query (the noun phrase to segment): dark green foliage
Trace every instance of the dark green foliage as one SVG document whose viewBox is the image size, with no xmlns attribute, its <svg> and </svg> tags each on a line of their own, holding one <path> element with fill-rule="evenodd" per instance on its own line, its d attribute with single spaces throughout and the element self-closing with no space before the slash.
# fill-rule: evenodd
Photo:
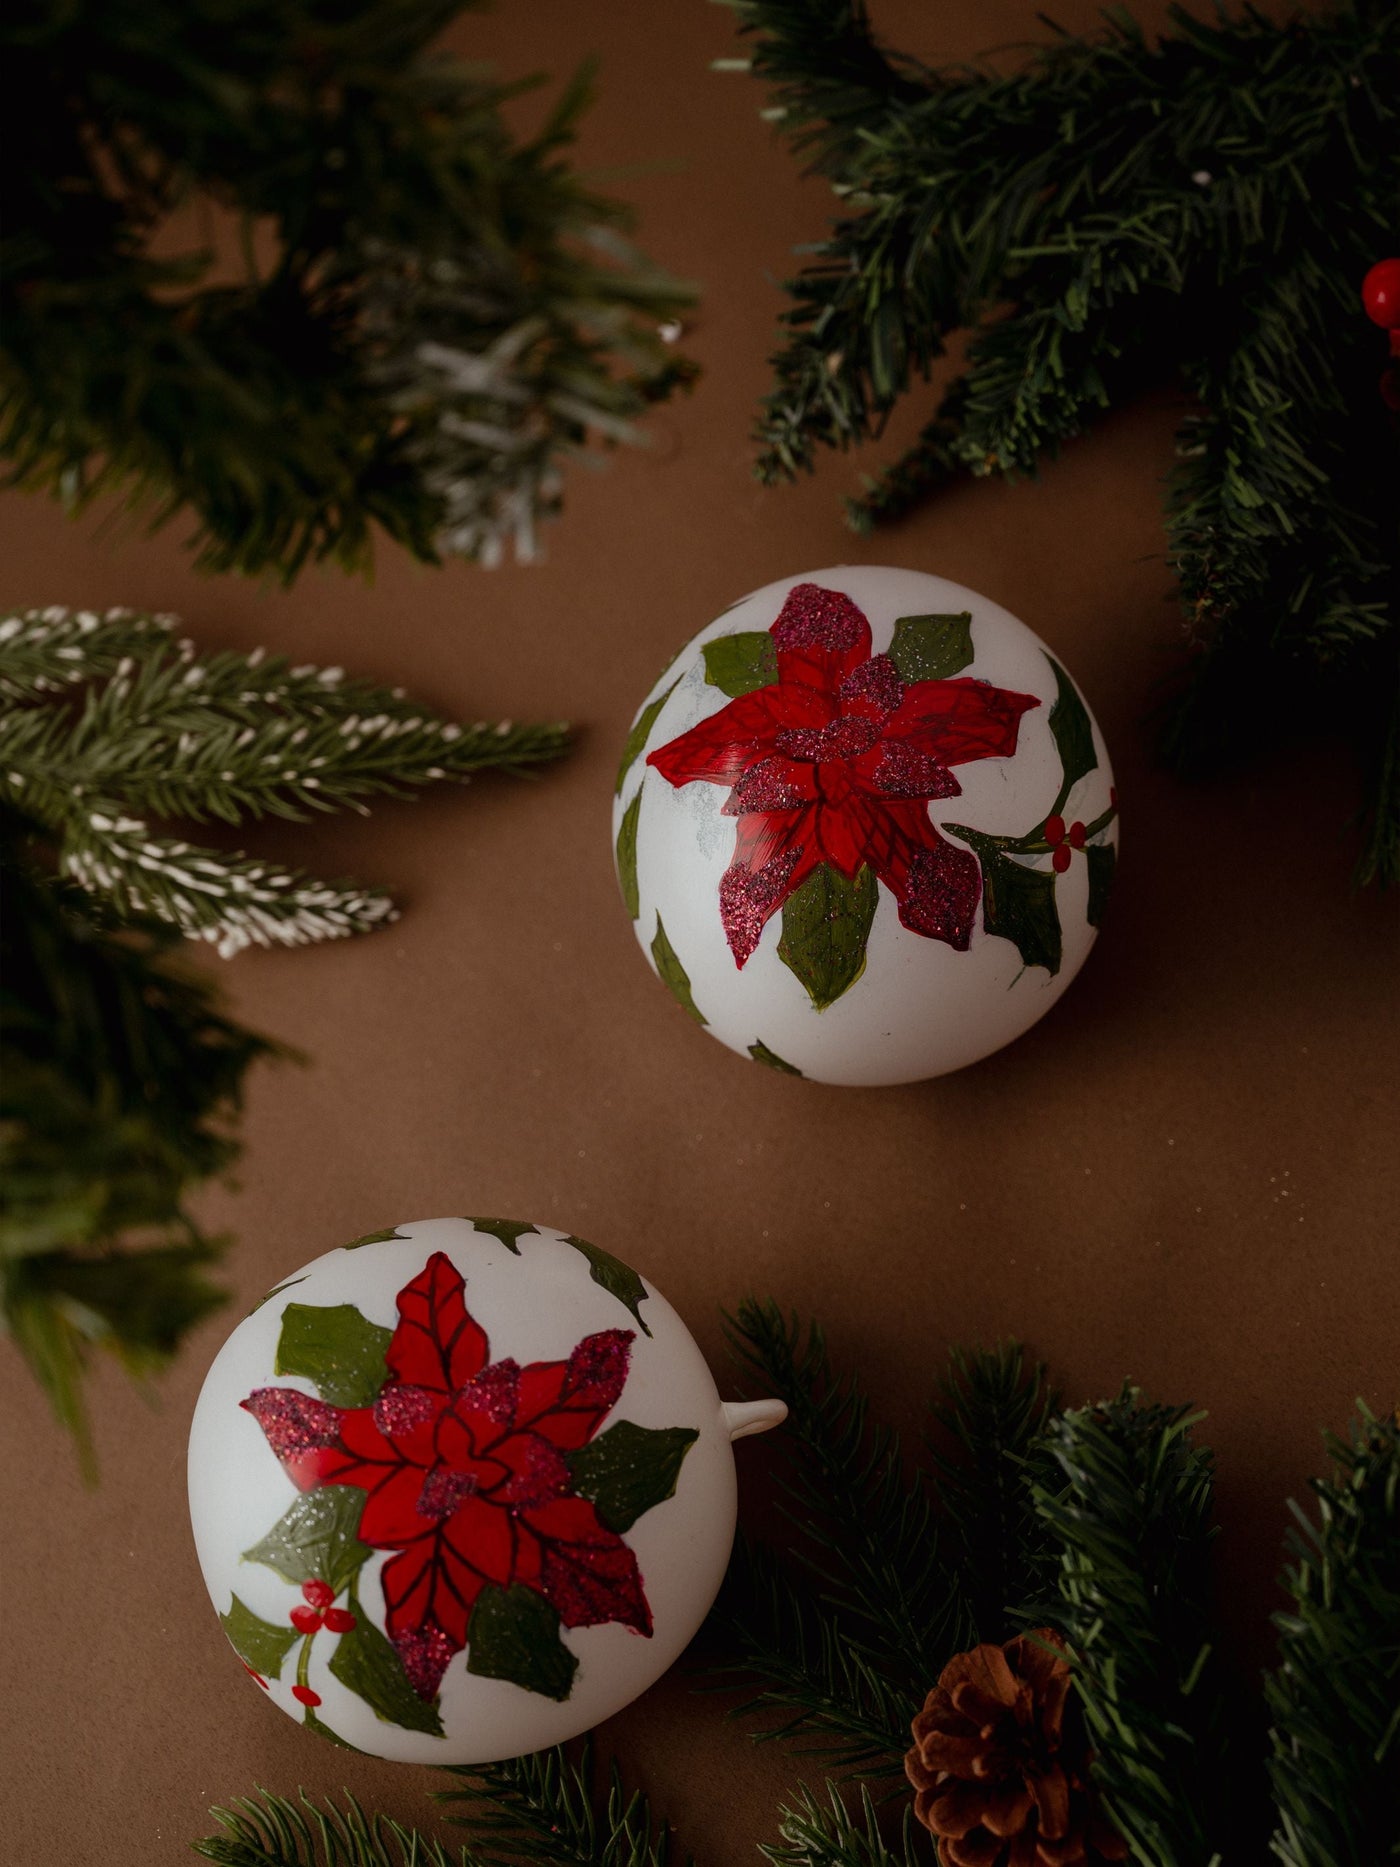
<svg viewBox="0 0 1400 1867">
<path fill-rule="evenodd" d="M 1371 1867 L 1400 1860 L 1395 1784 L 1400 1778 L 1400 1425 L 1395 1417 L 1377 1420 L 1362 1408 L 1347 1441 L 1327 1436 L 1333 1470 L 1315 1485 L 1316 1516 L 1297 1510 L 1284 1582 L 1292 1604 L 1274 1617 L 1280 1636 L 1280 1664 L 1265 1682 L 1272 1720 L 1270 1771 L 1279 1821 L 1271 1851 L 1287 1867 Z"/>
<path fill-rule="evenodd" d="M 203 566 L 293 577 L 309 559 L 367 568 L 375 525 L 420 557 L 533 555 L 537 520 L 559 508 L 561 461 L 590 442 L 633 439 L 632 419 L 691 374 L 656 333 L 689 295 L 642 260 L 620 237 L 623 210 L 579 185 L 565 159 L 590 86 L 586 70 L 564 89 L 543 128 L 521 141 L 506 128 L 501 105 L 523 90 L 432 51 L 464 0 L 15 0 L 0 35 L 0 97 L 9 134 L 0 258 L 0 442 L 15 484 L 58 494 L 75 508 L 115 490 L 157 524 L 188 510 Z M 193 234 L 169 217 L 193 202 L 210 208 Z M 212 227 L 228 251 L 207 250 Z"/>
<path fill-rule="evenodd" d="M 194 1853 L 223 1867 L 478 1867 L 467 1849 L 450 1853 L 443 1845 L 380 1814 L 366 1816 L 355 1799 L 346 1792 L 343 1810 L 328 1801 L 320 1806 L 302 1792 L 295 1802 L 262 1789 L 256 1797 L 239 1798 L 230 1808 L 216 1807 L 210 1811 L 224 1833 L 191 1843 Z"/>
<path fill-rule="evenodd" d="M 878 432 L 888 410 L 939 361 L 953 332 L 971 331 L 966 366 L 944 392 L 915 446 L 851 510 L 858 530 L 900 511 L 959 473 L 1024 475 L 1107 408 L 1150 383 L 1175 378 L 1199 403 L 1183 423 L 1169 501 L 1169 544 L 1189 622 L 1190 654 L 1164 739 L 1171 760 L 1193 770 L 1326 721 L 1353 741 L 1365 765 L 1371 818 L 1358 871 L 1362 880 L 1400 876 L 1400 627 L 1394 605 L 1400 445 L 1377 391 L 1386 346 L 1358 302 L 1364 272 L 1393 249 L 1400 184 L 1400 13 L 1390 0 L 1359 0 L 1279 23 L 1252 10 L 1202 21 L 1173 8 L 1169 32 L 1153 41 L 1116 10 L 1090 40 L 1059 35 L 1005 77 L 984 69 L 928 70 L 877 47 L 861 0 L 729 0 L 753 41 L 752 70 L 771 87 L 784 133 L 832 183 L 842 214 L 796 280 L 760 430 L 760 477 L 780 480 L 811 466 L 818 447 L 848 447 Z"/>
<path fill-rule="evenodd" d="M 77 892 L 54 890 L 22 855 L 23 825 L 7 822 L 0 857 L 4 897 L 0 1009 L 0 1294 L 6 1326 L 77 1442 L 87 1472 L 93 1468 L 81 1383 L 92 1347 L 110 1348 L 137 1377 L 160 1368 L 189 1328 L 223 1299 L 205 1275 L 224 1243 L 203 1233 L 185 1206 L 197 1183 L 228 1170 L 239 1151 L 231 1131 L 246 1069 L 273 1047 L 219 1015 L 209 987 L 172 963 L 167 951 L 175 936 L 141 927 L 116 933 L 100 925 Z"/>
<path fill-rule="evenodd" d="M 0 792 L 51 835 L 60 871 L 117 916 L 160 920 L 231 955 L 251 944 L 301 945 L 369 930 L 397 917 L 392 901 L 382 890 L 322 882 L 302 871 L 153 831 L 152 818 L 235 824 L 272 815 L 295 820 L 343 807 L 366 812 L 365 797 L 406 795 L 410 788 L 497 768 L 519 775 L 562 754 L 569 740 L 564 725 L 459 725 L 414 702 L 401 690 L 265 654 L 201 653 L 175 633 L 175 618 L 116 609 L 100 614 L 50 607 L 0 617 Z"/>
<path fill-rule="evenodd" d="M 906 1803 L 901 1824 L 881 1823 L 869 1791 L 863 1788 L 853 1811 L 834 1784 L 827 1782 L 825 1801 L 803 1786 L 795 1806 L 786 1805 L 779 1810 L 779 1844 L 763 1844 L 759 1852 L 776 1867 L 922 1867 L 933 1860 L 933 1846 L 924 1830 L 914 1822 L 912 1802 Z"/>
<path fill-rule="evenodd" d="M 586 1743 L 576 1760 L 561 1747 L 480 1767 L 454 1770 L 463 1787 L 438 1794 L 471 1833 L 471 1846 L 464 1854 L 465 1867 L 513 1867 L 524 1861 L 532 1867 L 689 1867 L 690 1858 L 674 1851 L 670 1828 L 653 1814 L 648 1799 L 640 1791 L 627 1795 L 615 1763 L 596 1785 L 590 1746 Z"/>
</svg>

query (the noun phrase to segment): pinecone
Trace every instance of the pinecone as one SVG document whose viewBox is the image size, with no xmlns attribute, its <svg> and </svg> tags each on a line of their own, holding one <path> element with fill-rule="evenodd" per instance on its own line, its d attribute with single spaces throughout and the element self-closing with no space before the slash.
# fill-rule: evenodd
<svg viewBox="0 0 1400 1867">
<path fill-rule="evenodd" d="M 1059 1636 L 1046 1628 L 999 1645 L 985 1643 L 951 1659 L 912 1725 L 915 1746 L 906 1756 L 906 1772 L 916 1791 L 915 1813 L 935 1836 L 942 1867 L 1093 1867 L 1126 1859 L 1127 1846 L 1100 1814 L 1088 1774 L 1089 1752 L 1079 1719 L 1067 1705 L 1071 1674 Z"/>
</svg>

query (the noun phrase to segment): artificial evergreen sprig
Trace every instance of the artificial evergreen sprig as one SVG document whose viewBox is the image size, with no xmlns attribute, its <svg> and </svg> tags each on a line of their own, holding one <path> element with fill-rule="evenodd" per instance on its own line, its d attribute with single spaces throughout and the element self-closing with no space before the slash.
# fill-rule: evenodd
<svg viewBox="0 0 1400 1867">
<path fill-rule="evenodd" d="M 879 1811 L 868 1790 L 863 1787 L 853 1809 L 834 1783 L 828 1782 L 824 1799 L 805 1786 L 798 1790 L 796 1801 L 779 1810 L 779 1843 L 760 1845 L 760 1853 L 775 1867 L 932 1867 L 933 1857 L 926 1834 L 913 1822 L 912 1807 L 907 1804 L 898 1827 L 886 1820 L 882 1828 Z"/>
<path fill-rule="evenodd" d="M 367 1815 L 347 1791 L 342 1809 L 328 1800 L 319 1805 L 302 1792 L 295 1801 L 261 1789 L 256 1797 L 239 1798 L 229 1807 L 216 1807 L 209 1811 L 224 1832 L 191 1843 L 193 1852 L 221 1867 L 476 1867 L 467 1849 L 452 1853 L 438 1841 L 378 1813 Z"/>
<path fill-rule="evenodd" d="M 1326 1435 L 1332 1470 L 1314 1483 L 1315 1515 L 1293 1506 L 1297 1522 L 1288 1540 L 1289 1563 L 1282 1577 L 1291 1605 L 1273 1617 L 1281 1638 L 1279 1667 L 1265 1679 L 1271 1722 L 1269 1767 L 1278 1819 L 1270 1850 L 1285 1867 L 1360 1867 L 1400 1859 L 1394 1784 L 1400 1769 L 1400 1418 L 1377 1419 L 1362 1407 L 1346 1440 Z"/>
<path fill-rule="evenodd" d="M 119 915 L 164 922 L 228 955 L 250 945 L 297 945 L 367 931 L 396 917 L 392 900 L 381 890 L 322 883 L 300 870 L 157 832 L 152 819 L 236 823 L 269 815 L 298 819 L 343 807 L 365 811 L 364 799 L 442 780 L 462 782 L 491 767 L 519 773 L 561 754 L 568 741 L 563 725 L 457 724 L 414 702 L 402 691 L 264 654 L 199 653 L 170 616 L 50 608 L 13 613 L 0 620 L 0 793 L 53 838 L 60 872 Z"/>
<path fill-rule="evenodd" d="M 560 1747 L 479 1767 L 455 1770 L 463 1787 L 437 1794 L 471 1832 L 471 1847 L 464 1855 L 465 1867 L 513 1867 L 526 1860 L 534 1867 L 692 1867 L 691 1856 L 677 1856 L 668 1823 L 654 1815 L 648 1798 L 640 1789 L 627 1794 L 615 1761 L 598 1777 L 595 1773 L 591 1744 L 586 1741 L 576 1757 Z"/>
<path fill-rule="evenodd" d="M 694 374 L 660 333 L 692 297 L 624 240 L 625 209 L 581 185 L 566 160 L 590 87 L 586 70 L 568 85 L 538 133 L 521 139 L 508 130 L 502 108 L 526 88 L 441 56 L 434 44 L 467 0 L 20 0 L 0 27 L 0 96 L 14 151 L 2 174 L 5 238 L 0 250 L 0 445 L 15 485 L 57 493 L 72 508 L 116 492 L 158 524 L 189 510 L 202 566 L 293 576 L 313 558 L 366 567 L 376 526 L 420 557 L 534 555 L 539 521 L 558 509 L 563 462 L 589 445 L 637 439 L 635 418 Z M 180 238 L 172 215 L 195 200 L 220 209 L 228 252 Z"/>
<path fill-rule="evenodd" d="M 759 477 L 785 479 L 811 466 L 818 447 L 847 447 L 877 433 L 892 406 L 942 358 L 954 331 L 971 332 L 966 358 L 910 451 L 850 511 L 858 530 L 900 511 L 958 473 L 1024 475 L 1107 408 L 1150 383 L 1174 377 L 1201 404 L 1183 423 L 1169 501 L 1168 534 L 1187 616 L 1189 680 L 1167 728 L 1167 753 L 1185 768 L 1278 740 L 1282 720 L 1309 732 L 1327 715 L 1360 752 L 1371 819 L 1357 873 L 1362 880 L 1400 877 L 1400 622 L 1394 604 L 1400 445 L 1375 386 L 1383 358 L 1357 298 L 1362 276 L 1392 248 L 1400 174 L 1400 13 L 1386 0 L 1357 0 L 1279 22 L 1252 9 L 1203 21 L 1177 7 L 1157 40 L 1116 12 L 1087 40 L 1059 34 L 1015 71 L 928 70 L 877 45 L 862 0 L 730 0 L 754 46 L 748 67 L 774 91 L 769 115 L 834 188 L 840 216 L 796 280 L 760 429 Z"/>
</svg>

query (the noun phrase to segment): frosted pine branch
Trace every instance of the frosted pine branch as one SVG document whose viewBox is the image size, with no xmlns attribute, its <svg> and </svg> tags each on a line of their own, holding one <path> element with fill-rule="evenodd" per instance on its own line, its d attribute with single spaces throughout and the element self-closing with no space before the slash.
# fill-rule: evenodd
<svg viewBox="0 0 1400 1867">
<path fill-rule="evenodd" d="M 383 891 L 322 883 L 302 872 L 158 834 L 152 821 L 240 823 L 270 815 L 302 820 L 312 812 L 350 808 L 366 814 L 368 796 L 403 796 L 424 783 L 467 782 L 476 771 L 495 768 L 521 773 L 564 752 L 568 735 L 564 725 L 460 724 L 428 710 L 401 690 L 262 653 L 201 655 L 172 619 L 114 609 L 103 614 L 48 607 L 0 619 L 0 796 L 54 838 L 62 872 L 123 916 L 155 917 L 230 954 L 252 944 L 302 944 L 368 930 L 395 916 Z"/>
</svg>

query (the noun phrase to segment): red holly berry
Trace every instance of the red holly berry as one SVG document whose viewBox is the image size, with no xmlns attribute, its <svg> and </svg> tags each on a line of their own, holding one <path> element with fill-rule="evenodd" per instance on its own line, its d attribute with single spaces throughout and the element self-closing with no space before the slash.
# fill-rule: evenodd
<svg viewBox="0 0 1400 1867">
<path fill-rule="evenodd" d="M 290 1623 L 302 1634 L 314 1634 L 323 1624 L 323 1616 L 313 1607 L 299 1604 L 290 1611 Z"/>
<path fill-rule="evenodd" d="M 308 1686 L 297 1684 L 292 1687 L 292 1695 L 301 1703 L 309 1707 L 319 1706 L 322 1702 L 321 1696 Z"/>
<path fill-rule="evenodd" d="M 338 1634 L 349 1632 L 357 1625 L 357 1617 L 346 1609 L 332 1608 L 326 1611 L 324 1617 L 324 1625 L 330 1632 Z"/>
<path fill-rule="evenodd" d="M 1063 817 L 1057 814 L 1052 814 L 1045 820 L 1044 831 L 1045 840 L 1052 848 L 1056 847 L 1064 841 L 1066 833 L 1066 826 Z"/>
<path fill-rule="evenodd" d="M 269 1689 L 267 1680 L 245 1661 L 240 1658 L 240 1662 L 249 1676 L 255 1680 L 257 1684 L 265 1690 Z"/>
<path fill-rule="evenodd" d="M 1083 822 L 1076 820 L 1070 827 L 1067 834 L 1069 844 L 1075 849 L 1083 849 L 1085 842 L 1086 828 Z"/>
<path fill-rule="evenodd" d="M 1392 257 L 1377 262 L 1366 274 L 1361 287 L 1363 305 L 1367 316 L 1382 329 L 1394 330 L 1400 327 L 1400 257 Z"/>
<path fill-rule="evenodd" d="M 1110 787 L 1109 800 L 1110 808 L 1116 810 L 1118 802 L 1118 795 L 1115 787 Z"/>
<path fill-rule="evenodd" d="M 1056 873 L 1064 873 L 1070 866 L 1072 859 L 1072 853 L 1069 847 L 1062 844 L 1054 850 L 1052 858 L 1052 867 Z"/>
<path fill-rule="evenodd" d="M 302 1584 L 302 1593 L 306 1601 L 315 1609 L 324 1610 L 330 1607 L 335 1597 L 335 1590 L 324 1580 L 311 1580 Z"/>
</svg>

